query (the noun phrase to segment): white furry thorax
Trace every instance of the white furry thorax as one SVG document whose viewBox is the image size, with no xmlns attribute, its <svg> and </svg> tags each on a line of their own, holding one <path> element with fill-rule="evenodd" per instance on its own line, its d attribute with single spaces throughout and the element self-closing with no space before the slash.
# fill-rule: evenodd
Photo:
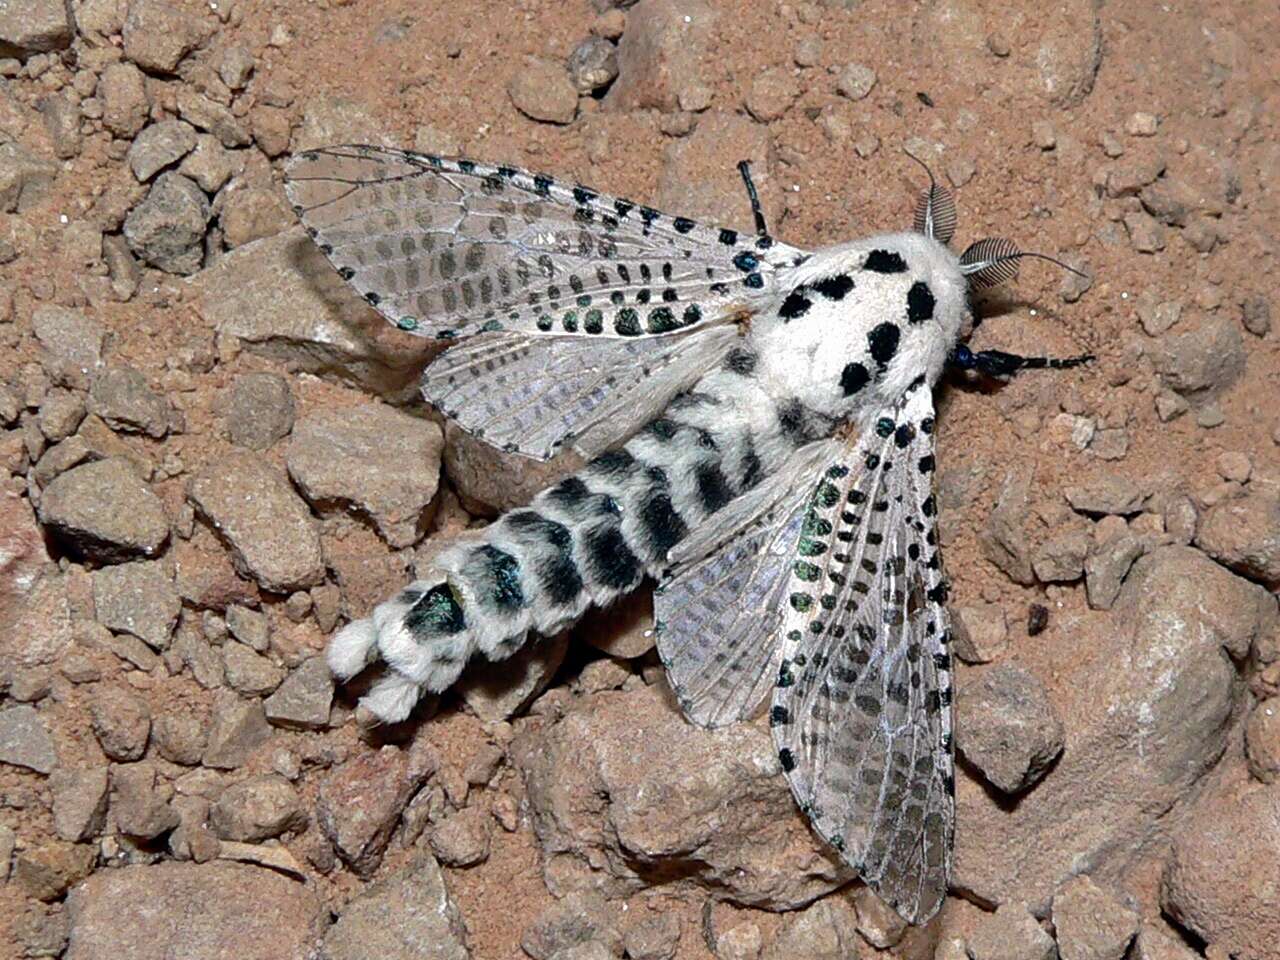
<svg viewBox="0 0 1280 960">
<path fill-rule="evenodd" d="M 957 256 L 943 244 L 916 232 L 876 235 L 821 250 L 780 272 L 776 302 L 756 315 L 749 336 L 760 357 L 758 377 L 773 397 L 796 397 L 811 409 L 840 420 L 857 419 L 861 410 L 877 410 L 899 398 L 922 375 L 930 386 L 937 381 L 950 354 L 970 320 L 966 281 Z M 787 317 L 784 305 L 795 290 L 808 291 L 825 279 L 842 276 L 852 281 L 852 288 L 838 300 L 815 294 L 803 316 Z M 910 322 L 906 307 L 907 292 L 917 283 L 925 283 L 935 302 L 930 319 Z M 874 359 L 868 338 L 877 327 L 896 325 L 899 339 L 891 357 L 883 365 Z M 872 376 L 866 387 L 848 396 L 841 388 L 841 375 L 849 363 L 862 363 Z M 876 272 L 864 266 L 873 251 L 899 256 L 906 268 L 899 272 Z"/>
</svg>

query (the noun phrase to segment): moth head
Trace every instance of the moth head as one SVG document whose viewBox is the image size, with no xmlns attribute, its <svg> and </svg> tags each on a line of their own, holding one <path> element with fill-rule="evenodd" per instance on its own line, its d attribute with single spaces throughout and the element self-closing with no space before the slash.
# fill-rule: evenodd
<svg viewBox="0 0 1280 960">
<path fill-rule="evenodd" d="M 960 256 L 960 272 L 966 279 L 970 291 L 985 289 L 1010 281 L 1016 276 L 1021 259 L 1031 257 L 1048 261 L 1078 276 L 1085 277 L 1083 273 L 1048 255 L 1020 250 L 1014 242 L 1003 238 L 985 238 L 969 245 Z M 955 202 L 951 192 L 938 185 L 927 163 L 904 149 L 905 154 L 922 167 L 929 179 L 929 187 L 921 194 L 915 209 L 914 227 L 916 231 L 944 245 L 948 244 L 954 234 L 957 219 Z"/>
</svg>

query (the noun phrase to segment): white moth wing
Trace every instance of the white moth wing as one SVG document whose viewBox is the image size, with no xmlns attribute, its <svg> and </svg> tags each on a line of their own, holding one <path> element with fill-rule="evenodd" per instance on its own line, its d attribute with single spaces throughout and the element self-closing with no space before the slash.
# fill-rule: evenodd
<svg viewBox="0 0 1280 960">
<path fill-rule="evenodd" d="M 402 330 L 449 339 L 495 329 L 608 338 L 658 335 L 749 315 L 756 304 L 772 301 L 777 266 L 792 263 L 802 252 L 783 244 L 662 214 L 646 206 L 516 168 L 372 146 L 339 146 L 306 151 L 292 158 L 286 167 L 285 192 L 314 240 L 356 291 Z"/>
<path fill-rule="evenodd" d="M 544 461 L 555 455 L 567 441 L 588 460 L 604 451 L 658 415 L 673 397 L 720 363 L 739 335 L 735 326 L 719 326 L 658 337 L 594 339 L 568 335 L 534 335 L 513 331 L 483 333 L 448 349 L 428 366 L 421 383 L 425 398 L 470 433 L 494 446 Z"/>
<path fill-rule="evenodd" d="M 799 451 L 784 469 L 740 496 L 695 530 L 671 552 L 670 559 L 679 564 L 655 591 L 654 600 L 658 651 L 666 667 L 668 679 L 687 719 L 704 727 L 719 727 L 748 717 L 760 705 L 775 682 L 783 647 L 778 625 L 811 487 L 840 445 L 835 441 L 818 441 Z"/>
<path fill-rule="evenodd" d="M 816 829 L 908 923 L 924 923 L 939 909 L 949 882 L 954 813 L 950 656 L 944 585 L 934 527 L 932 397 L 923 383 L 872 423 L 873 444 L 861 443 L 838 460 L 816 491 L 785 592 L 784 649 L 770 715 L 780 760 L 798 803 Z"/>
</svg>

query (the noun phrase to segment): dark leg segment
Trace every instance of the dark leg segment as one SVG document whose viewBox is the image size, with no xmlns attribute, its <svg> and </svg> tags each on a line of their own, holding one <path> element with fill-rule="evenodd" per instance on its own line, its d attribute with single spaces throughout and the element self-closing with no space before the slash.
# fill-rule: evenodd
<svg viewBox="0 0 1280 960">
<path fill-rule="evenodd" d="M 955 350 L 950 360 L 950 364 L 960 369 L 975 369 L 984 374 L 995 377 L 1010 376 L 1023 369 L 1065 369 L 1079 366 L 1097 359 L 1092 354 L 1066 358 L 1034 357 L 1026 357 L 997 350 L 986 350 L 975 353 L 966 346 L 960 344 Z"/>
<path fill-rule="evenodd" d="M 741 160 L 737 166 L 746 186 L 754 218 L 758 236 L 763 237 L 769 236 L 765 219 L 756 188 L 751 177 L 749 160 Z"/>
</svg>

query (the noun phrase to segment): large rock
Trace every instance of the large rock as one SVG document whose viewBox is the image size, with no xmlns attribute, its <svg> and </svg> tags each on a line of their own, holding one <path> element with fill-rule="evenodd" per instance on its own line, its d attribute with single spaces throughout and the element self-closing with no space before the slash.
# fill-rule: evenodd
<svg viewBox="0 0 1280 960">
<path fill-rule="evenodd" d="M 466 945 L 466 928 L 460 912 L 449 891 L 440 867 L 429 854 L 425 854 L 400 872 L 371 886 L 345 906 L 325 937 L 324 954 L 327 960 L 364 960 L 370 956 L 382 960 L 466 960 L 470 955 Z"/>
<path fill-rule="evenodd" d="M 1257 785 L 1238 775 L 1200 797 L 1189 819 L 1179 827 L 1162 882 L 1162 907 L 1175 921 L 1228 955 L 1245 960 L 1276 960 L 1280 955 L 1280 889 L 1274 852 L 1280 848 L 1280 784 Z"/>
<path fill-rule="evenodd" d="M 144 201 L 132 210 L 124 222 L 124 234 L 130 248 L 140 259 L 166 272 L 190 276 L 201 268 L 204 255 L 204 239 L 211 212 L 208 200 L 195 182 L 177 172 L 166 172 L 157 178 Z"/>
<path fill-rule="evenodd" d="M 215 34 L 216 28 L 211 21 L 186 14 L 178 6 L 159 0 L 130 0 L 123 28 L 124 55 L 145 70 L 162 73 L 173 73 L 187 54 L 201 46 Z"/>
<path fill-rule="evenodd" d="M 440 427 L 432 421 L 416 418 L 382 404 L 370 404 L 341 410 L 319 412 L 295 425 L 285 458 L 290 474 L 309 501 L 318 508 L 357 509 L 371 518 L 387 542 L 395 549 L 412 545 L 422 534 L 429 506 L 438 489 L 443 437 Z"/>
<path fill-rule="evenodd" d="M 324 580 L 324 567 L 317 527 L 304 501 L 295 493 L 282 472 L 258 456 L 245 453 L 218 458 L 193 480 L 189 498 L 231 547 L 237 570 L 257 581 L 263 589 L 280 593 L 314 585 Z"/>
<path fill-rule="evenodd" d="M 390 399 L 411 396 L 420 369 L 442 348 L 438 342 L 399 332 L 352 292 L 300 227 L 237 248 L 192 280 L 191 300 L 207 325 L 244 341 L 251 351 L 296 364 L 300 369 L 360 384 Z"/>
<path fill-rule="evenodd" d="M 1020 658 L 1040 676 L 1066 731 L 1065 749 L 1050 773 L 1014 806 L 1003 802 L 962 772 L 957 781 L 958 820 L 953 884 L 989 904 L 1025 900 L 1042 915 L 1058 885 L 1085 870 L 1100 883 L 1116 883 L 1127 864 L 1160 827 L 1161 820 L 1215 763 L 1226 747 L 1241 688 L 1230 658 L 1243 659 L 1254 639 L 1276 629 L 1276 601 L 1261 588 L 1235 576 L 1191 548 L 1168 545 L 1137 561 L 1111 615 L 1085 614 L 1075 619 L 1070 642 L 1020 650 Z"/>
<path fill-rule="evenodd" d="M 711 891 L 715 896 L 774 909 L 793 909 L 848 882 L 852 874 L 812 835 L 783 778 L 769 731 L 762 723 L 746 723 L 712 732 L 688 724 L 665 698 L 665 687 L 655 685 L 630 692 L 608 691 L 584 698 L 562 718 L 527 725 L 513 745 L 513 756 L 525 779 L 535 831 L 543 850 L 545 880 L 554 894 L 590 887 L 609 895 L 626 895 L 662 878 Z"/>
<path fill-rule="evenodd" d="M 163 650 L 167 648 L 181 609 L 181 602 L 174 583 L 171 569 L 162 561 L 135 561 L 97 570 L 93 575 L 94 602 L 98 622 L 114 631 L 128 633 L 144 641 L 155 650 Z"/>
<path fill-rule="evenodd" d="M 623 112 L 654 108 L 664 112 L 705 109 L 710 103 L 711 93 L 703 76 L 704 54 L 711 35 L 716 15 L 705 0 L 648 0 L 629 12 L 626 29 L 618 46 L 618 77 L 604 101 L 607 109 Z"/>
<path fill-rule="evenodd" d="M 584 463 L 581 457 L 570 449 L 545 462 L 504 452 L 468 434 L 450 420 L 445 426 L 444 464 L 446 473 L 466 510 L 474 515 L 491 516 L 528 504 L 537 493 L 580 469 Z"/>
<path fill-rule="evenodd" d="M 1176 392 L 1196 399 L 1215 397 L 1234 384 L 1244 372 L 1246 359 L 1243 342 L 1236 321 L 1224 312 L 1207 318 L 1190 329 L 1185 322 L 1160 338 L 1148 351 L 1154 367 L 1168 386 Z"/>
<path fill-rule="evenodd" d="M 71 17 L 69 5 L 62 0 L 7 0 L 0 4 L 0 57 L 56 50 L 68 46 L 74 33 L 74 22 Z"/>
<path fill-rule="evenodd" d="M 1262 494 L 1251 494 L 1239 499 L 1225 500 L 1212 506 L 1201 519 L 1195 538 L 1196 545 L 1225 565 L 1245 576 L 1270 584 L 1280 583 L 1280 499 Z"/>
<path fill-rule="evenodd" d="M 407 752 L 388 746 L 379 751 L 362 753 L 333 770 L 321 783 L 316 808 L 317 822 L 340 856 L 359 876 L 368 877 L 376 870 L 403 809 L 426 780 L 434 773 L 439 762 L 422 740 Z"/>
<path fill-rule="evenodd" d="M 34 707 L 24 704 L 9 707 L 0 712 L 0 762 L 29 769 L 44 774 L 50 773 L 58 761 L 53 741 L 41 717 Z"/>
<path fill-rule="evenodd" d="M 122 458 L 110 458 L 80 465 L 59 475 L 50 483 L 41 496 L 39 514 L 41 522 L 47 525 L 79 554 L 100 561 L 111 561 L 157 554 L 169 535 L 169 524 L 160 500 L 140 478 L 130 463 Z"/>
<path fill-rule="evenodd" d="M 70 931 L 66 960 L 171 960 L 177 950 L 185 960 L 281 960 L 311 956 L 327 915 L 311 889 L 270 870 L 223 862 L 201 864 L 172 862 L 100 871 L 73 890 L 68 899 Z"/>
</svg>

